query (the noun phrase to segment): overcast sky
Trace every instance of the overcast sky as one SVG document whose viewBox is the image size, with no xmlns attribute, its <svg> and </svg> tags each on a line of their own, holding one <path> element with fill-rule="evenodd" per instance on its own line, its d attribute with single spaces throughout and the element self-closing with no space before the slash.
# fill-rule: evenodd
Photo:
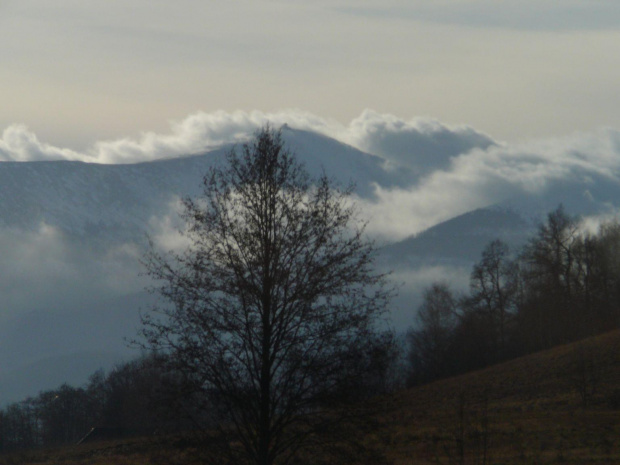
<svg viewBox="0 0 620 465">
<path fill-rule="evenodd" d="M 43 142 L 67 149 L 84 150 L 100 141 L 139 136 L 144 132 L 166 132 L 171 121 L 181 121 L 200 111 L 205 113 L 259 110 L 268 113 L 297 109 L 346 126 L 366 109 L 403 118 L 432 117 L 450 125 L 467 124 L 499 140 L 512 142 L 589 131 L 605 126 L 620 127 L 620 64 L 620 3 L 616 0 L 291 0 L 87 0 L 0 0 L 0 129 L 23 123 Z"/>
</svg>

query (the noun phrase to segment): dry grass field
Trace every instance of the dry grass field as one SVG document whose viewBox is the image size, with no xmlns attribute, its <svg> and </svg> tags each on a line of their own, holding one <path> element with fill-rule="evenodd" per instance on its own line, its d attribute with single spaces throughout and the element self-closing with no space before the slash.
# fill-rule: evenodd
<svg viewBox="0 0 620 465">
<path fill-rule="evenodd" d="M 521 358 L 460 377 L 443 380 L 418 388 L 398 393 L 387 402 L 385 417 L 389 455 L 396 465 L 441 464 L 547 464 L 562 463 L 589 464 L 620 464 L 620 332 L 616 331 L 599 337 Z"/>
<path fill-rule="evenodd" d="M 404 391 L 378 401 L 378 422 L 384 426 L 371 432 L 366 439 L 367 446 L 381 449 L 394 465 L 453 464 L 463 465 L 560 464 L 620 464 L 620 330 L 590 340 L 560 347 L 462 376 L 439 381 L 425 386 Z M 201 462 L 192 441 L 175 438 L 150 438 L 110 442 L 0 456 L 0 464 L 79 465 L 193 465 Z"/>
<path fill-rule="evenodd" d="M 202 463 L 199 453 L 191 439 L 174 437 L 175 438 L 140 438 L 102 442 L 64 447 L 56 449 L 27 451 L 1 456 L 0 461 L 1 465 L 127 465 L 198 465 Z"/>
</svg>

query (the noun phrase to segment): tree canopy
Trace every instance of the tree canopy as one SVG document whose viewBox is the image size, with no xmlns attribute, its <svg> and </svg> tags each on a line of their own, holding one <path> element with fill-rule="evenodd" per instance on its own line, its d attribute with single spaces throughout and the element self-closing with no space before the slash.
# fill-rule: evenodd
<svg viewBox="0 0 620 465">
<path fill-rule="evenodd" d="M 229 151 L 226 166 L 212 168 L 204 178 L 201 197 L 184 199 L 182 215 L 190 245 L 182 254 L 162 254 L 152 248 L 145 261 L 148 273 L 160 283 L 154 290 L 162 297 L 162 304 L 144 317 L 143 333 L 149 347 L 168 354 L 172 362 L 192 383 L 196 395 L 202 396 L 225 442 L 227 456 L 236 463 L 274 464 L 298 461 L 305 447 L 316 444 L 320 431 L 327 431 L 344 416 L 335 413 L 352 393 L 377 369 L 376 356 L 389 350 L 391 336 L 379 328 L 392 293 L 382 274 L 373 271 L 373 244 L 363 238 L 364 225 L 358 219 L 350 198 L 351 189 L 339 189 L 325 174 L 313 180 L 284 144 L 280 133 L 266 126 L 239 151 Z M 230 448 L 231 435 L 242 447 Z"/>
</svg>

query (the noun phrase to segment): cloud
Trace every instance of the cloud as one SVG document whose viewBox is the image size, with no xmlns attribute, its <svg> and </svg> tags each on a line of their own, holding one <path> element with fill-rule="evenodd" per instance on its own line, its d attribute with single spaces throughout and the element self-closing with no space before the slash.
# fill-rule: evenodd
<svg viewBox="0 0 620 465">
<path fill-rule="evenodd" d="M 545 209 L 549 208 L 548 202 L 578 203 L 581 209 L 594 202 L 601 206 L 606 204 L 617 205 L 620 192 L 620 132 L 610 129 L 603 129 L 592 133 L 576 134 L 565 138 L 551 139 L 514 145 L 494 145 L 485 150 L 477 149 L 453 158 L 448 169 L 437 170 L 409 188 L 376 188 L 378 201 L 359 200 L 363 210 L 369 219 L 369 233 L 393 239 L 400 239 L 468 211 L 514 198 L 519 199 L 526 195 L 533 199 Z"/>
<path fill-rule="evenodd" d="M 26 127 L 18 124 L 12 125 L 5 129 L 0 140 L 0 161 L 77 160 L 87 162 L 111 164 L 122 163 L 134 163 L 203 152 L 225 144 L 245 141 L 259 128 L 269 123 L 276 127 L 287 124 L 297 128 L 332 134 L 334 123 L 300 111 L 291 111 L 278 113 L 248 112 L 241 111 L 230 113 L 219 111 L 212 113 L 200 112 L 189 116 L 181 121 L 171 123 L 171 131 L 167 134 L 145 132 L 137 138 L 122 138 L 117 140 L 96 142 L 91 148 L 82 153 L 45 144 L 38 140 L 37 136 Z"/>
<path fill-rule="evenodd" d="M 139 260 L 143 253 L 139 244 L 89 241 L 67 236 L 59 229 L 42 223 L 37 230 L 26 230 L 15 228 L 0 228 L 0 293 L 2 300 L 0 311 L 0 375 L 5 375 L 12 369 L 24 369 L 31 363 L 64 355 L 71 356 L 82 354 L 87 360 L 96 352 L 114 353 L 117 360 L 120 354 L 135 356 L 126 341 L 136 337 L 140 311 L 150 306 L 152 301 L 143 291 L 148 282 Z M 51 388 L 49 377 L 43 374 L 28 388 L 35 392 L 44 388 Z M 92 358 L 90 373 L 100 366 L 100 359 Z"/>
<path fill-rule="evenodd" d="M 566 137 L 531 141 L 518 144 L 502 144 L 476 129 L 464 125 L 450 126 L 430 118 L 404 119 L 367 110 L 347 125 L 298 110 L 288 110 L 274 113 L 258 112 L 199 112 L 172 124 L 169 132 L 164 134 L 148 132 L 138 137 L 98 142 L 82 153 L 45 144 L 24 126 L 14 125 L 4 131 L 0 140 L 0 159 L 15 161 L 48 160 L 62 159 L 101 163 L 134 163 L 200 152 L 226 144 L 244 141 L 267 122 L 276 127 L 286 124 L 294 128 L 317 132 L 383 157 L 385 171 L 383 181 L 374 187 L 374 196 L 360 200 L 361 209 L 370 221 L 368 231 L 381 238 L 392 240 L 408 236 L 459 214 L 524 194 L 544 196 L 554 200 L 563 196 L 579 198 L 581 202 L 613 202 L 620 182 L 620 133 L 612 129 L 603 129 L 587 133 L 577 133 Z"/>
<path fill-rule="evenodd" d="M 390 275 L 390 280 L 399 287 L 399 293 L 392 302 L 392 321 L 397 331 L 406 331 L 415 321 L 414 316 L 422 301 L 423 291 L 436 282 L 449 283 L 451 289 L 458 294 L 467 291 L 471 267 L 455 266 L 430 266 L 407 270 L 398 270 Z"/>
<path fill-rule="evenodd" d="M 434 119 L 428 118 L 418 118 L 410 120 L 404 120 L 392 115 L 380 114 L 370 110 L 365 110 L 361 116 L 353 120 L 345 132 L 344 138 L 357 147 L 368 152 L 383 156 L 393 163 L 411 168 L 418 173 L 425 173 L 438 169 L 443 169 L 448 167 L 452 158 L 476 148 L 485 149 L 496 144 L 490 137 L 465 125 L 450 127 Z"/>
<path fill-rule="evenodd" d="M 182 204 L 180 199 L 169 203 L 167 211 L 159 215 L 152 217 L 149 222 L 149 236 L 156 249 L 165 253 L 170 252 L 174 254 L 180 254 L 188 248 L 191 244 L 189 237 L 181 232 L 183 229 L 183 224 L 181 220 Z"/>
<path fill-rule="evenodd" d="M 317 132 L 336 139 L 365 151 L 381 156 L 393 163 L 406 166 L 420 173 L 448 166 L 450 158 L 475 148 L 486 148 L 495 143 L 491 138 L 466 126 L 451 127 L 430 118 L 419 118 L 405 120 L 392 115 L 366 110 L 346 126 L 336 121 L 319 117 L 297 109 L 272 113 L 239 111 L 231 113 L 220 111 L 211 113 L 197 112 L 180 121 L 171 123 L 170 132 L 166 134 L 146 132 L 135 138 L 128 137 L 110 141 L 99 141 L 83 153 L 42 143 L 33 132 L 23 125 L 12 125 L 5 130 L 0 141 L 0 161 L 76 160 L 106 164 L 142 162 L 202 152 L 227 144 L 245 141 L 258 129 L 268 123 L 277 128 L 285 124 L 293 128 Z"/>
<path fill-rule="evenodd" d="M 54 160 L 78 160 L 83 158 L 83 155 L 68 149 L 59 148 L 40 142 L 35 134 L 24 125 L 14 124 L 5 129 L 0 140 L 0 161 L 31 161 Z"/>
<path fill-rule="evenodd" d="M 140 275 L 141 267 L 139 260 L 142 252 L 136 244 L 121 243 L 104 245 L 77 241 L 56 228 L 42 223 L 37 230 L 31 231 L 14 228 L 4 228 L 0 230 L 0 248 L 3 252 L 0 258 L 0 271 L 2 275 L 0 282 L 0 293 L 3 302 L 0 319 L 12 318 L 22 313 L 37 310 L 64 312 L 85 306 L 82 310 L 87 312 L 93 303 L 103 299 L 142 291 L 146 282 Z"/>
<path fill-rule="evenodd" d="M 91 159 L 104 163 L 117 163 L 141 161 L 203 151 L 226 144 L 245 141 L 258 129 L 268 123 L 277 128 L 285 124 L 293 128 L 317 132 L 336 139 L 367 152 L 385 157 L 389 161 L 412 168 L 416 171 L 425 172 L 446 166 L 452 157 L 476 148 L 485 148 L 495 144 L 491 138 L 466 126 L 450 127 L 430 118 L 420 118 L 405 120 L 389 114 L 381 114 L 367 109 L 347 126 L 300 110 L 289 110 L 275 113 L 265 113 L 257 111 L 228 113 L 222 111 L 211 113 L 196 113 L 177 123 L 172 124 L 171 134 L 144 133 L 139 140 L 127 138 L 114 141 L 97 143 L 90 153 Z"/>
</svg>

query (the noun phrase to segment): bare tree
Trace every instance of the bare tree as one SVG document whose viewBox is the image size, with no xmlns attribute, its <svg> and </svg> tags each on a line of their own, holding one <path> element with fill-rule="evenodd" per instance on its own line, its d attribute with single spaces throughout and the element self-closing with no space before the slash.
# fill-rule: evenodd
<svg viewBox="0 0 620 465">
<path fill-rule="evenodd" d="M 240 155 L 234 149 L 227 155 L 228 166 L 212 168 L 204 178 L 201 198 L 183 200 L 186 234 L 191 244 L 183 254 L 160 254 L 152 247 L 144 262 L 150 275 L 161 283 L 155 289 L 165 302 L 144 316 L 142 332 L 148 346 L 169 355 L 173 365 L 192 381 L 195 393 L 206 399 L 222 436 L 230 463 L 285 464 L 302 457 L 309 446 L 315 447 L 319 437 L 344 417 L 338 409 L 363 377 L 374 354 L 391 342 L 379 329 L 392 293 L 383 275 L 373 272 L 373 244 L 363 238 L 363 229 L 350 202 L 351 189 L 338 190 L 325 174 L 314 181 L 284 146 L 280 133 L 267 127 L 257 133 L 254 140 L 244 145 Z"/>
<path fill-rule="evenodd" d="M 524 269 L 526 296 L 519 312 L 522 329 L 533 342 L 532 349 L 548 348 L 556 344 L 569 342 L 578 338 L 583 329 L 580 323 L 580 302 L 582 295 L 583 274 L 584 270 L 579 261 L 579 252 L 583 243 L 579 219 L 566 213 L 562 205 L 549 214 L 546 222 L 540 225 L 537 233 L 526 245 L 521 254 L 521 263 Z"/>
<path fill-rule="evenodd" d="M 600 333 L 618 327 L 620 320 L 619 316 L 620 288 L 620 224 L 616 220 L 602 224 L 596 234 L 589 234 L 584 238 L 580 253 L 580 263 L 583 270 L 583 291 L 584 311 L 588 320 L 586 324 L 589 330 L 588 335 Z"/>
<path fill-rule="evenodd" d="M 483 251 L 481 259 L 472 269 L 470 280 L 471 303 L 488 318 L 492 330 L 494 350 L 502 353 L 506 348 L 506 336 L 509 320 L 515 311 L 517 287 L 517 271 L 515 262 L 510 259 L 510 251 L 508 245 L 499 240 L 494 240 L 487 245 Z"/>
<path fill-rule="evenodd" d="M 435 283 L 424 290 L 423 301 L 418 310 L 416 317 L 416 327 L 408 332 L 409 352 L 409 359 L 412 371 L 410 380 L 411 384 L 432 380 L 450 373 L 450 355 L 449 351 L 458 322 L 458 300 L 446 283 Z"/>
</svg>

